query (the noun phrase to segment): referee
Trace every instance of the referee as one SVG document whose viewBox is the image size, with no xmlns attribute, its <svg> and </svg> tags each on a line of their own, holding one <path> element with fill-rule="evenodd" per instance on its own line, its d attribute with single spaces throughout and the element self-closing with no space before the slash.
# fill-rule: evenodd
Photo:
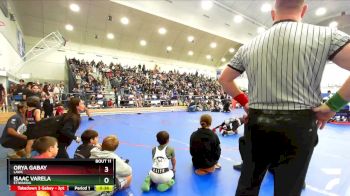
<svg viewBox="0 0 350 196">
<path fill-rule="evenodd" d="M 247 156 L 243 156 L 243 163 L 242 172 L 238 184 L 236 195 L 258 195 L 261 183 L 268 168 L 272 168 L 274 172 L 274 194 L 278 196 L 300 195 L 314 147 L 318 141 L 317 128 L 322 129 L 327 121 L 338 111 L 350 101 L 350 78 L 348 78 L 340 90 L 325 103 L 321 105 L 322 98 L 320 88 L 320 83 L 327 60 L 331 60 L 340 67 L 350 70 L 350 36 L 335 29 L 307 24 L 301 22 L 308 6 L 302 0 L 276 0 L 275 7 L 271 12 L 274 25 L 268 30 L 241 47 L 228 66 L 223 72 L 219 80 L 225 91 L 239 102 L 249 114 L 247 128 L 244 134 L 246 140 Z M 248 99 L 239 89 L 233 80 L 246 71 L 249 83 L 249 105 Z"/>
</svg>

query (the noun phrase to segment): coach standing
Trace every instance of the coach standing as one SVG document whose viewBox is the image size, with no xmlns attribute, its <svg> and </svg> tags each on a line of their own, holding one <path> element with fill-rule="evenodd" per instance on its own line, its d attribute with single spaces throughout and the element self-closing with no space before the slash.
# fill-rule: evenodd
<svg viewBox="0 0 350 196">
<path fill-rule="evenodd" d="M 314 147 L 318 142 L 317 128 L 322 129 L 327 121 L 350 100 L 350 77 L 336 94 L 329 100 L 325 104 L 321 105 L 322 98 L 320 88 L 320 83 L 327 60 L 331 60 L 340 67 L 350 70 L 350 36 L 335 29 L 307 24 L 300 22 L 308 9 L 303 0 L 276 0 L 275 7 L 271 12 L 274 25 L 268 30 L 241 47 L 228 66 L 223 72 L 219 80 L 225 91 L 243 105 L 249 116 L 249 121 L 244 135 L 249 154 L 244 158 L 242 171 L 235 195 L 258 195 L 261 183 L 268 167 L 273 168 L 275 172 L 274 177 L 275 181 L 274 188 L 275 195 L 281 196 L 294 195 L 300 195 Z M 248 75 L 249 85 L 249 105 L 248 99 L 239 89 L 234 80 L 245 71 Z"/>
</svg>

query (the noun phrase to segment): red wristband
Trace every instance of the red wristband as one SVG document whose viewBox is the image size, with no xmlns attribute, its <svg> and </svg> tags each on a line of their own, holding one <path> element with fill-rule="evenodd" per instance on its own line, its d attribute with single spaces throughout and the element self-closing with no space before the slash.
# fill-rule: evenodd
<svg viewBox="0 0 350 196">
<path fill-rule="evenodd" d="M 245 95 L 247 94 L 242 93 L 233 98 L 240 104 L 240 105 L 244 107 L 249 101 L 247 96 Z"/>
</svg>

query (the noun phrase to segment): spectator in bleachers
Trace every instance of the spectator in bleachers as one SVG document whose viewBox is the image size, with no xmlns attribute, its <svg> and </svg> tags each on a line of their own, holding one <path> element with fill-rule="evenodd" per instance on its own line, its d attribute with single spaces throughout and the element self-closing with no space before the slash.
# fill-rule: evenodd
<svg viewBox="0 0 350 196">
<path fill-rule="evenodd" d="M 107 107 L 110 108 L 114 107 L 114 104 L 112 99 L 109 99 L 106 104 L 107 104 Z"/>
<path fill-rule="evenodd" d="M 57 85 L 54 85 L 53 90 L 52 88 L 53 91 L 53 95 L 55 103 L 56 102 L 60 101 L 60 97 L 61 95 L 60 91 L 59 84 L 55 84 Z"/>
<path fill-rule="evenodd" d="M 216 81 L 199 74 L 185 74 L 187 73 L 180 74 L 178 71 L 162 72 L 157 68 L 156 70 L 147 70 L 143 64 L 141 73 L 139 70 L 138 66 L 132 67 L 123 67 L 119 64 L 113 64 L 107 65 L 100 61 L 96 65 L 83 60 L 70 59 L 69 61 L 74 74 L 81 77 L 81 81 L 84 85 L 84 92 L 89 92 L 94 93 L 92 89 L 99 88 L 93 81 L 97 80 L 97 84 L 101 83 L 101 85 L 106 78 L 113 88 L 117 88 L 122 98 L 124 94 L 131 95 L 130 100 L 128 101 L 134 101 L 135 105 L 139 106 L 141 104 L 137 103 L 137 95 L 132 95 L 135 92 L 140 92 L 145 96 L 150 97 L 154 100 L 158 100 L 162 98 L 170 99 L 175 97 L 175 99 L 188 95 L 197 96 L 220 96 L 220 87 Z M 91 66 L 96 67 L 96 70 L 103 78 L 95 78 L 90 75 L 87 78 Z M 170 103 L 167 101 L 161 101 L 165 105 Z M 77 85 L 81 82 L 77 81 Z"/>
<path fill-rule="evenodd" d="M 41 96 L 42 96 L 43 102 L 44 118 L 51 117 L 53 116 L 53 94 L 54 93 L 50 92 L 51 88 L 48 84 L 44 85 Z"/>
<path fill-rule="evenodd" d="M 23 100 L 27 100 L 28 97 L 30 97 L 32 87 L 33 83 L 34 82 L 28 82 L 25 87 L 26 88 L 24 88 L 21 90 L 23 94 Z"/>
<path fill-rule="evenodd" d="M 4 84 L 0 84 L 0 106 L 1 110 L 5 110 L 3 109 L 8 106 L 4 105 L 6 104 L 7 95 L 6 90 L 3 85 Z"/>
<path fill-rule="evenodd" d="M 15 111 L 15 106 L 16 100 L 14 99 L 16 99 L 15 95 L 16 96 L 18 97 L 17 93 L 16 95 L 17 87 L 14 83 L 10 83 L 9 91 L 8 92 L 8 96 L 9 104 L 11 107 L 12 111 Z"/>
<path fill-rule="evenodd" d="M 188 106 L 188 110 L 186 111 L 191 112 L 196 112 L 197 110 L 196 103 L 192 100 L 190 104 Z"/>
<path fill-rule="evenodd" d="M 118 88 L 116 87 L 114 87 L 113 91 L 114 89 L 114 96 L 115 106 L 118 107 L 119 107 L 119 97 Z"/>
<path fill-rule="evenodd" d="M 41 99 L 41 89 L 39 85 L 35 83 L 32 83 L 31 88 L 31 89 L 27 91 L 26 96 L 27 100 L 30 97 L 39 97 L 37 98 Z"/>
<path fill-rule="evenodd" d="M 23 79 L 20 79 L 19 83 L 20 82 L 17 86 L 17 90 L 23 92 L 23 91 L 26 87 L 25 82 Z"/>
<path fill-rule="evenodd" d="M 142 94 L 138 92 L 137 91 L 135 100 L 136 104 L 136 107 L 143 107 Z"/>
</svg>

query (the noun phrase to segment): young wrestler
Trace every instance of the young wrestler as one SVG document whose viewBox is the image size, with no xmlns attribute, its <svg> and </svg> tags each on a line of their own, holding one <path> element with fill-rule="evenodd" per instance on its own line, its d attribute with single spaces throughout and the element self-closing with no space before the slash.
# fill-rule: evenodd
<svg viewBox="0 0 350 196">
<path fill-rule="evenodd" d="M 219 132 L 223 135 L 222 136 L 235 134 L 239 133 L 238 132 L 237 128 L 243 124 L 243 117 L 239 118 L 231 118 L 226 120 L 220 125 L 213 129 L 214 133 L 218 127 L 219 128 Z"/>
<path fill-rule="evenodd" d="M 201 128 L 196 131 L 192 133 L 190 140 L 190 152 L 192 156 L 192 162 L 195 169 L 195 173 L 198 175 L 205 175 L 213 172 L 217 169 L 222 167 L 218 163 L 221 154 L 220 141 L 217 135 L 210 128 L 212 120 L 211 116 L 207 114 L 201 116 L 200 121 Z"/>
<path fill-rule="evenodd" d="M 168 146 L 169 140 L 169 136 L 168 132 L 164 131 L 159 131 L 156 136 L 159 146 L 152 148 L 152 156 L 153 162 L 152 169 L 149 173 L 144 182 L 141 188 L 144 191 L 149 191 L 150 189 L 151 183 L 155 183 L 158 191 L 163 192 L 167 190 L 175 184 L 174 175 L 176 163 L 174 148 Z M 172 164 L 172 170 L 169 169 L 170 165 L 170 160 Z"/>
<path fill-rule="evenodd" d="M 27 105 L 28 107 L 25 115 L 27 124 L 27 129 L 26 133 L 28 141 L 27 139 L 27 141 L 26 148 L 25 146 L 26 157 L 29 158 L 31 157 L 32 146 L 35 138 L 32 137 L 33 130 L 37 123 L 38 122 L 41 120 L 41 111 L 39 107 L 38 107 L 40 104 L 40 100 L 38 97 L 34 96 L 27 98 Z"/>
<path fill-rule="evenodd" d="M 81 136 L 81 139 L 83 143 L 76 149 L 74 156 L 75 159 L 82 159 L 89 158 L 91 155 L 91 150 L 96 147 L 101 148 L 101 147 L 98 143 L 98 132 L 97 132 L 94 130 L 92 130 L 88 129 L 83 132 Z"/>
</svg>

